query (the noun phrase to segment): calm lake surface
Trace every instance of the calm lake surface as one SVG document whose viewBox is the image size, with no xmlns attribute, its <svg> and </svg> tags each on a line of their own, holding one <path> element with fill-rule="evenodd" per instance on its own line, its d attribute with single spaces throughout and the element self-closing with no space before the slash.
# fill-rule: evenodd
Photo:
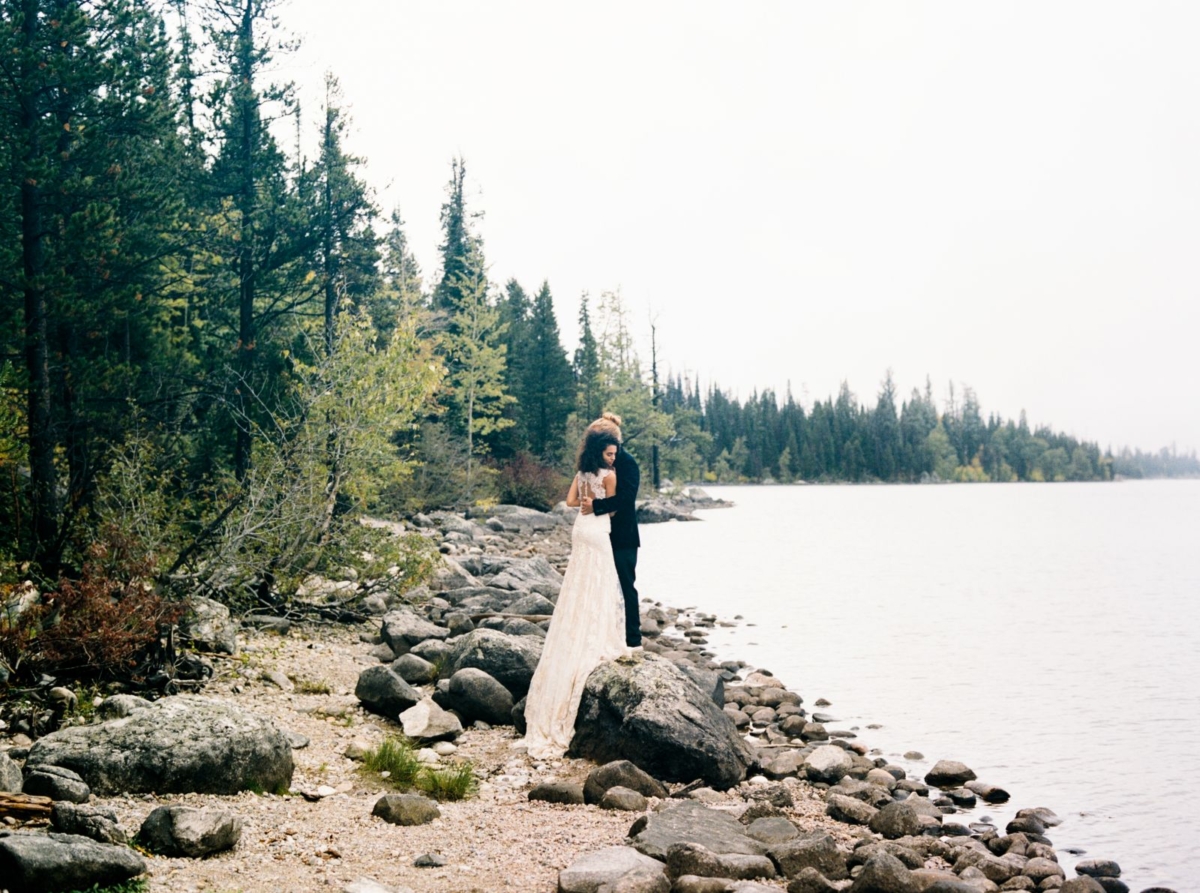
<svg viewBox="0 0 1200 893">
<path fill-rule="evenodd" d="M 1133 892 L 1158 884 L 1182 891 L 1200 890 L 1200 813 L 1193 787 L 1200 772 L 1200 481 L 1151 481 L 1108 484 L 1006 484 L 1002 485 L 710 487 L 708 493 L 736 502 L 735 508 L 702 512 L 703 523 L 644 525 L 638 584 L 641 595 L 745 621 L 713 632 L 709 647 L 720 657 L 767 668 L 804 697 L 809 710 L 821 696 L 832 702 L 833 729 L 857 728 L 860 740 L 921 777 L 937 759 L 958 759 L 974 769 L 980 779 L 1007 788 L 1013 799 L 998 807 L 983 804 L 958 818 L 966 823 L 988 815 L 1002 828 L 1019 807 L 1047 806 L 1064 820 L 1049 833 L 1069 874 L 1077 858 L 1061 850 L 1079 847 L 1090 857 L 1115 858 Z M 927 759 L 908 762 L 899 756 L 914 749 Z"/>
</svg>

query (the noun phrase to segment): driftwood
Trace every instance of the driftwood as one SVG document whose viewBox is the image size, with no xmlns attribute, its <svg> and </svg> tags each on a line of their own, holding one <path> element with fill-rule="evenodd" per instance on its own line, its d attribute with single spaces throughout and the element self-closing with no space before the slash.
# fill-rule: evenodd
<svg viewBox="0 0 1200 893">
<path fill-rule="evenodd" d="M 0 792 L 0 818 L 11 816 L 20 820 L 26 821 L 34 819 L 48 818 L 51 813 L 52 801 L 50 797 L 4 792 Z"/>
</svg>

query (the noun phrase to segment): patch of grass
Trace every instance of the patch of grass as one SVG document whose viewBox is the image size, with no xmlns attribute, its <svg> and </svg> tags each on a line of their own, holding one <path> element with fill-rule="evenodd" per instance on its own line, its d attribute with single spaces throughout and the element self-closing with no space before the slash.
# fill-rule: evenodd
<svg viewBox="0 0 1200 893">
<path fill-rule="evenodd" d="M 391 786 L 401 790 L 416 789 L 431 796 L 440 801 L 455 801 L 469 798 L 477 792 L 478 784 L 472 764 L 466 761 L 444 768 L 427 767 L 420 763 L 412 742 L 400 737 L 390 737 L 366 754 L 363 761 L 362 771 L 372 773 Z"/>
<path fill-rule="evenodd" d="M 422 769 L 412 745 L 407 739 L 396 737 L 388 737 L 379 746 L 368 751 L 363 760 L 363 768 L 380 776 L 384 771 L 389 774 L 383 779 L 389 784 L 402 790 L 413 786 Z"/>
<path fill-rule="evenodd" d="M 292 680 L 294 684 L 296 693 L 303 694 L 308 694 L 327 695 L 332 693 L 332 689 L 329 683 L 325 679 L 315 680 L 304 678 L 299 678 L 293 677 Z"/>
<path fill-rule="evenodd" d="M 416 788 L 440 801 L 457 801 L 466 799 L 476 793 L 478 785 L 471 762 L 463 762 L 444 769 L 427 768 L 417 777 Z"/>
</svg>

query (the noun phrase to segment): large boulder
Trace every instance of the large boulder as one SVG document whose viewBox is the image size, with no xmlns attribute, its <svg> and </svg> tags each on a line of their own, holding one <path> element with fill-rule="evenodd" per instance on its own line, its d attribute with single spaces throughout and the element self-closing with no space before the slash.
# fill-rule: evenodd
<svg viewBox="0 0 1200 893">
<path fill-rule="evenodd" d="M 390 611 L 382 618 L 380 634 L 384 642 L 389 646 L 396 657 L 406 654 L 416 645 L 429 639 L 446 639 L 449 635 L 449 630 L 430 621 L 407 608 Z"/>
<path fill-rule="evenodd" d="M 460 559 L 462 567 L 486 582 L 487 587 L 512 591 L 532 592 L 555 597 L 561 588 L 563 579 L 561 574 L 543 557 L 524 558 L 509 556 L 489 555 L 466 556 Z"/>
<path fill-rule="evenodd" d="M 286 735 L 270 719 L 230 705 L 196 696 L 174 696 L 157 701 L 151 708 L 139 710 L 129 716 L 93 725 L 66 728 L 42 737 L 31 748 L 26 763 L 27 773 L 40 766 L 61 766 L 77 772 L 96 794 L 135 793 L 189 793 L 233 794 L 245 790 L 276 791 L 288 788 L 293 772 L 292 748 Z"/>
<path fill-rule="evenodd" d="M 145 873 L 146 863 L 142 856 L 125 846 L 97 842 L 86 837 L 71 834 L 0 831 L 0 877 L 5 888 L 11 893 L 53 893 L 57 891 L 82 890 L 119 884 Z"/>
<path fill-rule="evenodd" d="M 558 874 L 558 893 L 595 893 L 601 886 L 616 884 L 622 877 L 638 872 L 666 873 L 662 863 L 646 856 L 631 847 L 615 846 L 582 855 Z"/>
<path fill-rule="evenodd" d="M 468 667 L 455 672 L 449 681 L 449 691 L 451 706 L 468 722 L 478 719 L 494 725 L 511 724 L 514 701 L 511 693 L 498 681 L 482 670 Z"/>
<path fill-rule="evenodd" d="M 139 843 L 149 851 L 158 855 L 197 858 L 233 848 L 239 842 L 242 830 L 242 820 L 231 813 L 220 810 L 198 809 L 182 806 L 160 806 L 152 811 L 142 823 L 138 836 Z"/>
<path fill-rule="evenodd" d="M 678 843 L 697 843 L 715 854 L 767 855 L 767 847 L 747 834 L 747 827 L 730 814 L 708 808 L 699 802 L 684 800 L 668 804 L 635 823 L 636 833 L 631 834 L 633 846 L 644 855 L 665 861 L 670 847 Z"/>
<path fill-rule="evenodd" d="M 191 599 L 189 612 L 181 621 L 179 626 L 181 637 L 186 642 L 201 650 L 235 655 L 239 652 L 237 634 L 240 624 L 232 618 L 228 607 L 214 600 L 198 596 Z"/>
<path fill-rule="evenodd" d="M 532 677 L 542 652 L 543 640 L 528 636 L 511 636 L 495 630 L 477 629 L 453 640 L 447 663 L 451 675 L 463 669 L 472 668 L 482 670 L 502 685 L 518 700 L 527 694 Z"/>
<path fill-rule="evenodd" d="M 394 670 L 388 666 L 375 666 L 362 671 L 356 684 L 355 695 L 364 707 L 372 712 L 394 719 L 421 700 L 423 696 L 419 691 L 410 685 Z"/>
<path fill-rule="evenodd" d="M 602 763 L 625 758 L 660 780 L 688 782 L 700 778 L 716 789 L 726 789 L 743 781 L 754 758 L 729 716 L 681 670 L 668 661 L 649 654 L 642 660 L 630 663 L 604 662 L 590 675 L 584 689 L 569 754 Z"/>
<path fill-rule="evenodd" d="M 822 831 L 813 831 L 771 847 L 770 854 L 783 873 L 789 877 L 795 877 L 806 867 L 816 868 L 823 875 L 831 880 L 841 880 L 849 877 L 846 855 L 840 851 L 832 836 Z"/>
</svg>

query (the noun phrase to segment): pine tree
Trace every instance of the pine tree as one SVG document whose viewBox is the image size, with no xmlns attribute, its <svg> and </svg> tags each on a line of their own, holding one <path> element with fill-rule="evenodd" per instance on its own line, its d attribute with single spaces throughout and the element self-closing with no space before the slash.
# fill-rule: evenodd
<svg viewBox="0 0 1200 893">
<path fill-rule="evenodd" d="M 562 344 L 548 281 L 543 283 L 533 302 L 523 348 L 524 355 L 519 396 L 523 406 L 522 415 L 530 452 L 548 462 L 564 448 L 566 421 L 574 403 L 574 378 Z"/>
<path fill-rule="evenodd" d="M 576 387 L 576 414 L 587 423 L 599 417 L 604 408 L 604 386 L 602 378 L 602 369 L 599 346 L 592 328 L 588 303 L 588 297 L 586 293 L 581 297 L 578 320 L 580 333 L 578 346 L 574 355 L 573 369 Z"/>
<path fill-rule="evenodd" d="M 18 532 L 21 555 L 49 574 L 56 573 L 73 524 L 88 511 L 107 444 L 121 436 L 129 407 L 143 395 L 141 371 L 171 365 L 171 308 L 163 296 L 158 264 L 172 250 L 180 199 L 172 172 L 181 161 L 168 80 L 171 64 L 161 20 L 146 5 L 127 0 L 96 4 L 72 0 L 0 0 L 0 49 L 6 88 L 0 91 L 0 157 L 4 161 L 0 215 L 0 318 L 5 324 L 6 354 L 23 357 L 25 402 L 25 460 L 29 466 L 28 521 Z"/>
</svg>

